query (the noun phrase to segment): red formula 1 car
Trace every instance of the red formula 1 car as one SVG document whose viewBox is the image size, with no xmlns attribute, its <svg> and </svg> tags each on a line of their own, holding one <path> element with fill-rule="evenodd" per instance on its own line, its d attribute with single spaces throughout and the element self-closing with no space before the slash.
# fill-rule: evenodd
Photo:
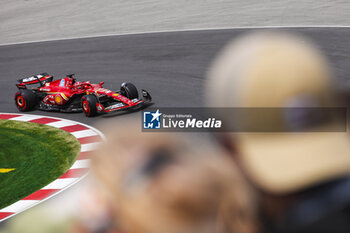
<svg viewBox="0 0 350 233">
<path fill-rule="evenodd" d="M 131 83 L 125 83 L 121 84 L 120 90 L 115 92 L 104 88 L 102 86 L 104 82 L 97 84 L 91 84 L 90 81 L 82 82 L 76 81 L 73 74 L 61 79 L 53 81 L 53 76 L 44 73 L 18 80 L 19 84 L 16 84 L 19 90 L 15 95 L 15 104 L 20 111 L 29 111 L 33 109 L 39 109 L 49 111 L 74 112 L 79 112 L 83 111 L 89 117 L 94 116 L 100 113 L 108 113 L 114 111 L 140 108 L 150 103 L 152 99 L 148 91 L 142 90 L 142 98 L 139 97 L 137 88 Z M 29 90 L 28 86 L 33 86 Z"/>
</svg>

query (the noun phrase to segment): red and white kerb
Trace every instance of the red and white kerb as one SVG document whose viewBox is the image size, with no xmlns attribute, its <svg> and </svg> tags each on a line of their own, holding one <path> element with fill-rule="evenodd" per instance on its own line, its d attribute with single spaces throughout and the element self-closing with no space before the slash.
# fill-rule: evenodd
<svg viewBox="0 0 350 233">
<path fill-rule="evenodd" d="M 103 134 L 98 130 L 92 127 L 75 121 L 58 118 L 39 115 L 4 113 L 0 113 L 0 119 L 23 121 L 31 122 L 55 127 L 67 131 L 77 138 L 81 145 L 81 151 L 79 156 L 69 170 L 60 177 L 46 186 L 24 198 L 0 210 L 0 222 L 5 220 L 48 199 L 81 180 L 87 173 L 90 161 L 88 157 L 88 153 L 96 148 L 96 147 L 104 138 Z"/>
</svg>

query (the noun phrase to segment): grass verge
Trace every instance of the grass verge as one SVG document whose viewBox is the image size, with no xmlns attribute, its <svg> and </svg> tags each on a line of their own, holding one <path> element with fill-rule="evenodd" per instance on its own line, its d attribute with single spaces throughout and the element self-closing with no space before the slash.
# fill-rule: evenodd
<svg viewBox="0 0 350 233">
<path fill-rule="evenodd" d="M 0 169 L 9 172 L 0 173 L 0 209 L 5 207 L 21 199 L 38 190 L 56 179 L 69 169 L 76 159 L 80 151 L 80 144 L 76 138 L 67 132 L 53 127 L 33 123 L 7 120 L 0 120 Z M 9 171 L 5 169 L 13 169 Z"/>
</svg>

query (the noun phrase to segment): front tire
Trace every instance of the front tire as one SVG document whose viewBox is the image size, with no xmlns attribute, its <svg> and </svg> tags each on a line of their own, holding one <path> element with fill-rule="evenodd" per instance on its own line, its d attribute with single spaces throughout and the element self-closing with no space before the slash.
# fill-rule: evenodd
<svg viewBox="0 0 350 233">
<path fill-rule="evenodd" d="M 18 109 L 23 112 L 32 110 L 37 104 L 38 103 L 38 99 L 36 95 L 31 91 L 26 89 L 25 89 L 18 91 L 15 95 L 15 103 Z"/>
<path fill-rule="evenodd" d="M 84 112 L 87 117 L 92 117 L 97 115 L 97 107 L 96 105 L 98 102 L 96 97 L 97 96 L 89 94 L 91 95 L 87 95 L 83 96 L 81 100 L 82 104 L 82 108 Z"/>
<path fill-rule="evenodd" d="M 138 91 L 135 85 L 131 83 L 123 83 L 121 86 L 120 90 L 122 95 L 126 97 L 131 100 L 134 99 L 138 99 Z"/>
</svg>

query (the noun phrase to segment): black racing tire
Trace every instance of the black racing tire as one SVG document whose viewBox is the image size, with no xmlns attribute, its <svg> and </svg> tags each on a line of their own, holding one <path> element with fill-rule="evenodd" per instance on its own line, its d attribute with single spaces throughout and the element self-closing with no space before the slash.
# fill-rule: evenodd
<svg viewBox="0 0 350 233">
<path fill-rule="evenodd" d="M 84 112 L 87 117 L 92 117 L 97 115 L 97 112 L 98 114 L 96 103 L 97 105 L 98 101 L 95 95 L 89 94 L 91 95 L 87 95 L 83 96 L 81 100 L 82 108 Z"/>
<path fill-rule="evenodd" d="M 121 86 L 120 90 L 122 95 L 126 97 L 131 100 L 136 98 L 137 100 L 138 96 L 138 91 L 135 85 L 131 83 L 123 83 Z"/>
<path fill-rule="evenodd" d="M 19 90 L 15 95 L 15 103 L 18 109 L 23 112 L 32 110 L 38 103 L 39 99 L 38 98 L 33 92 L 33 91 L 26 89 L 21 89 L 23 90 Z"/>
</svg>

